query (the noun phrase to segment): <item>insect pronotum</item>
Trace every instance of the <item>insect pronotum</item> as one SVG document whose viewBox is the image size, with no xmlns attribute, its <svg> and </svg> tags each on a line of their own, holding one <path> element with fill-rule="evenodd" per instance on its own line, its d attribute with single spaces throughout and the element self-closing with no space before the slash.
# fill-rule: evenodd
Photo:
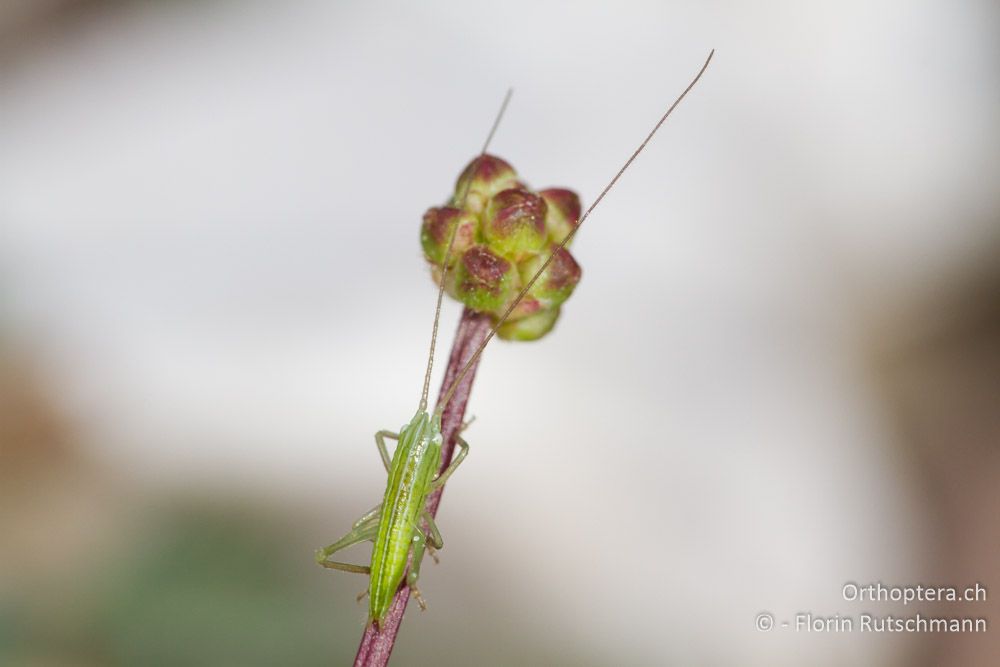
<svg viewBox="0 0 1000 667">
<path fill-rule="evenodd" d="M 446 275 L 457 228 L 452 231 L 439 282 L 431 339 L 420 402 L 413 418 L 396 433 L 382 429 L 375 434 L 375 442 L 389 477 L 382 502 L 360 517 L 345 536 L 316 553 L 317 562 L 324 567 L 369 575 L 369 623 L 382 624 L 397 590 L 404 579 L 422 608 L 426 606 L 417 588 L 421 564 L 427 548 L 442 549 L 443 540 L 433 518 L 426 508 L 426 501 L 431 492 L 441 488 L 467 456 L 470 445 L 459 435 L 455 438 L 460 451 L 445 470 L 437 472 L 442 447 L 441 422 L 442 413 L 469 369 L 473 367 L 487 345 L 559 252 L 567 246 L 590 214 L 613 187 L 677 106 L 698 81 L 708 66 L 714 54 L 713 49 L 695 77 L 670 106 L 624 164 L 510 303 L 443 395 L 433 413 L 428 413 L 427 402 Z M 330 556 L 344 548 L 365 541 L 374 542 L 370 565 L 358 565 L 329 560 Z M 484 157 L 511 96 L 508 90 L 481 152 L 471 167 Z M 471 182 L 469 178 L 458 207 L 463 209 Z M 390 456 L 385 439 L 398 441 L 394 453 Z"/>
</svg>

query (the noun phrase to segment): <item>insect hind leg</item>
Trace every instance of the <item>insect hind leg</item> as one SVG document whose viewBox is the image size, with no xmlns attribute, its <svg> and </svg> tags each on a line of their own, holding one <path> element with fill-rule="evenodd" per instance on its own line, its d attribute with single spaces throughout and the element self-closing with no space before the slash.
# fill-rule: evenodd
<svg viewBox="0 0 1000 667">
<path fill-rule="evenodd" d="M 376 507 L 361 518 L 347 534 L 337 541 L 321 549 L 317 550 L 315 556 L 318 564 L 326 568 L 361 574 L 370 574 L 370 566 L 346 563 L 328 560 L 330 556 L 338 551 L 358 543 L 366 541 L 374 541 L 377 534 L 381 507 Z"/>
<path fill-rule="evenodd" d="M 380 503 L 374 507 L 359 518 L 352 526 L 352 530 L 356 530 L 364 525 L 380 518 L 382 503 Z"/>
<path fill-rule="evenodd" d="M 419 578 L 421 564 L 427 543 L 427 539 L 423 532 L 418 529 L 414 533 L 412 552 L 412 560 L 410 568 L 406 578 L 407 584 L 420 607 L 422 611 L 427 610 L 427 605 L 417 586 Z"/>
<path fill-rule="evenodd" d="M 317 555 L 317 560 L 318 564 L 325 568 L 333 569 L 351 573 L 355 573 L 369 575 L 371 571 L 369 566 L 325 560 L 321 560 Z M 364 593 L 360 595 L 363 597 Z"/>
<path fill-rule="evenodd" d="M 427 526 L 427 530 L 423 532 L 427 542 L 426 547 L 427 554 L 433 559 L 435 563 L 439 563 L 439 559 L 436 552 L 444 547 L 444 541 L 431 513 L 425 510 L 422 517 Z"/>
</svg>

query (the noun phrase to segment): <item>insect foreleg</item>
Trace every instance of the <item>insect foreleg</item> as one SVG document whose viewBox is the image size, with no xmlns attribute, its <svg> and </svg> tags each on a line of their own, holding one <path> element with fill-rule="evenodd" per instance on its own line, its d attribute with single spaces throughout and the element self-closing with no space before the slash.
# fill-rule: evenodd
<svg viewBox="0 0 1000 667">
<path fill-rule="evenodd" d="M 467 456 L 469 449 L 468 443 L 460 436 L 456 435 L 456 443 L 460 450 L 446 470 L 434 479 L 430 485 L 430 490 L 432 491 L 442 487 L 448 479 Z"/>
<path fill-rule="evenodd" d="M 375 435 L 376 442 L 387 473 L 390 472 L 391 464 L 391 458 L 384 440 L 386 438 L 398 441 L 399 439 L 399 434 L 386 430 L 380 430 Z"/>
</svg>

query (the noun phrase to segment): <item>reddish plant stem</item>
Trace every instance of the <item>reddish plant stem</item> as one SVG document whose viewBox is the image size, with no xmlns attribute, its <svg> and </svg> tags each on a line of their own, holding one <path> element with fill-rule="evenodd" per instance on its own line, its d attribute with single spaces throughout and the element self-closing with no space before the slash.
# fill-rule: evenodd
<svg viewBox="0 0 1000 667">
<path fill-rule="evenodd" d="M 404 580 L 392 603 L 382 626 L 377 629 L 373 622 L 366 626 L 354 663 L 355 667 L 384 667 L 388 663 L 411 592 Z M 439 396 L 444 394 L 487 335 L 492 324 L 489 317 L 466 308 L 462 313 Z M 442 413 L 442 437 L 444 442 L 440 470 L 444 470 L 451 462 L 455 446 L 455 437 L 460 431 L 478 363 L 478 359 L 465 376 Z M 427 506 L 432 515 L 436 515 L 444 488 L 429 495 Z"/>
</svg>

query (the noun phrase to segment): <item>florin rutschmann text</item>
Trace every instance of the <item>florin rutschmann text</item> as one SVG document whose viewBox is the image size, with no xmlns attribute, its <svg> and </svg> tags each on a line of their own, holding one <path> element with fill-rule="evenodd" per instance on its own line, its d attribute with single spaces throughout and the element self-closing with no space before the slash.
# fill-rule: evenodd
<svg viewBox="0 0 1000 667">
<path fill-rule="evenodd" d="M 866 612 L 858 614 L 820 614 L 809 611 L 801 611 L 783 619 L 765 611 L 755 616 L 755 627 L 762 632 L 768 632 L 775 628 L 792 629 L 796 632 L 841 633 L 859 632 L 868 633 L 914 633 L 937 632 L 982 633 L 988 630 L 989 620 L 982 616 L 943 613 L 931 615 L 919 612 L 907 614 Z M 865 584 L 849 582 L 842 586 L 841 593 L 844 601 L 852 603 L 890 603 L 906 605 L 921 603 L 934 603 L 936 611 L 944 609 L 936 605 L 940 603 L 976 604 L 987 601 L 987 589 L 980 582 L 967 586 L 886 585 L 881 582 Z"/>
</svg>

